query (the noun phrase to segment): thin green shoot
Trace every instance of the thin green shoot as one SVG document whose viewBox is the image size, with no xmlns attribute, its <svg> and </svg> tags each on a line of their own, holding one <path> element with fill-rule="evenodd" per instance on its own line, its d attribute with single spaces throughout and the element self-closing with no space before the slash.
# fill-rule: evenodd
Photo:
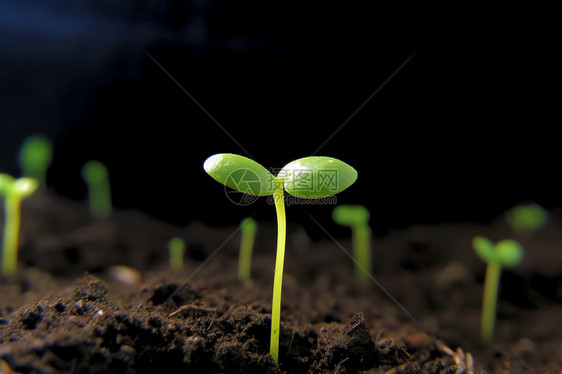
<svg viewBox="0 0 562 374">
<path fill-rule="evenodd" d="M 17 268 L 17 254 L 21 221 L 21 203 L 23 199 L 32 195 L 39 187 L 39 183 L 36 179 L 24 177 L 16 179 L 7 174 L 0 174 L 0 196 L 4 196 L 4 224 L 2 254 L 2 274 L 8 277 L 15 275 Z"/>
<path fill-rule="evenodd" d="M 251 278 L 251 271 L 252 255 L 257 227 L 257 221 L 249 216 L 248 218 L 243 219 L 240 225 L 241 231 L 241 237 L 239 257 L 238 268 L 238 277 L 240 281 L 245 282 L 249 281 Z"/>
<path fill-rule="evenodd" d="M 277 187 L 273 194 L 276 212 L 278 227 L 277 249 L 275 266 L 274 271 L 274 280 L 272 302 L 272 308 L 270 346 L 270 354 L 277 364 L 279 360 L 279 344 L 281 312 L 282 283 L 285 253 L 286 235 L 286 221 L 284 197 L 283 184 L 283 176 L 277 180 Z"/>
<path fill-rule="evenodd" d="M 184 255 L 186 247 L 184 240 L 178 237 L 173 237 L 175 238 L 170 239 L 168 243 L 169 255 L 169 265 L 171 270 L 175 272 L 180 272 L 183 268 Z"/>
<path fill-rule="evenodd" d="M 482 237 L 474 237 L 472 244 L 477 254 L 483 261 L 487 263 L 487 267 L 484 285 L 483 302 L 482 307 L 480 336 L 483 343 L 489 343 L 493 338 L 495 327 L 495 323 L 501 268 L 514 266 L 520 263 L 523 258 L 523 249 L 517 241 L 509 239 L 500 241 L 494 245 L 490 240 Z"/>
<path fill-rule="evenodd" d="M 284 197 L 285 192 L 297 197 L 307 199 L 321 198 L 333 195 L 344 190 L 353 184 L 357 178 L 357 171 L 346 163 L 330 157 L 308 157 L 296 160 L 288 164 L 275 176 L 264 167 L 251 159 L 235 154 L 216 154 L 208 158 L 203 165 L 206 172 L 217 181 L 237 191 L 254 196 L 273 196 L 273 200 L 276 210 L 278 232 L 272 303 L 270 353 L 275 362 L 279 362 L 279 345 L 282 284 L 286 238 L 286 221 Z"/>
<path fill-rule="evenodd" d="M 88 187 L 90 213 L 97 219 L 105 219 L 111 216 L 112 210 L 111 193 L 108 170 L 104 164 L 95 160 L 90 160 L 82 167 L 82 177 Z"/>
<path fill-rule="evenodd" d="M 353 254 L 356 261 L 354 264 L 354 272 L 356 280 L 360 283 L 366 283 L 372 271 L 372 262 L 370 242 L 371 238 L 371 230 L 368 224 L 370 216 L 368 209 L 360 205 L 340 205 L 335 208 L 332 213 L 333 220 L 337 223 L 344 226 L 350 227 L 352 231 L 352 240 Z"/>
<path fill-rule="evenodd" d="M 47 170 L 51 163 L 53 154 L 52 147 L 50 140 L 44 136 L 40 135 L 29 136 L 23 143 L 18 154 L 18 160 L 24 177 L 33 178 L 39 181 L 41 186 L 45 186 Z"/>
</svg>

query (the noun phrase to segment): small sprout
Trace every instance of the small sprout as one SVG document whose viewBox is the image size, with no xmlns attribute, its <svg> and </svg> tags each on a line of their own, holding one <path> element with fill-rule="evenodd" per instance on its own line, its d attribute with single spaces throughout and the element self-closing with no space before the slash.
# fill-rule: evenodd
<svg viewBox="0 0 562 374">
<path fill-rule="evenodd" d="M 333 210 L 332 215 L 334 221 L 341 225 L 351 227 L 352 231 L 352 239 L 353 253 L 355 260 L 355 278 L 361 283 L 365 283 L 372 272 L 372 264 L 370 243 L 371 231 L 368 222 L 370 217 L 370 213 L 366 207 L 359 205 L 340 205 Z"/>
<path fill-rule="evenodd" d="M 244 219 L 243 219 L 240 225 L 242 235 L 241 236 L 238 269 L 238 276 L 239 280 L 245 282 L 250 280 L 251 274 L 252 253 L 254 244 L 255 236 L 257 229 L 257 223 L 253 218 L 249 217 Z"/>
<path fill-rule="evenodd" d="M 19 152 L 18 159 L 22 172 L 23 176 L 38 180 L 41 186 L 46 186 L 46 172 L 52 161 L 52 145 L 48 138 L 40 135 L 34 135 L 26 139 L 22 145 Z"/>
<path fill-rule="evenodd" d="M 534 204 L 521 204 L 514 207 L 507 211 L 505 215 L 507 220 L 516 232 L 532 232 L 546 225 L 548 218 L 548 212 L 538 204 L 532 203 Z"/>
<path fill-rule="evenodd" d="M 176 237 L 171 239 L 168 243 L 169 255 L 169 261 L 170 269 L 177 272 L 183 270 L 183 260 L 186 246 L 184 240 L 180 238 Z"/>
<path fill-rule="evenodd" d="M 481 319 L 481 340 L 486 343 L 492 340 L 494 330 L 498 292 L 501 268 L 514 266 L 520 263 L 523 257 L 523 250 L 518 242 L 510 239 L 502 240 L 494 245 L 490 240 L 482 237 L 475 237 L 473 240 L 473 246 L 477 254 L 482 260 L 488 264 L 486 272 Z"/>
<path fill-rule="evenodd" d="M 217 181 L 237 191 L 256 196 L 272 196 L 277 214 L 278 230 L 277 253 L 274 274 L 272 305 L 270 355 L 278 363 L 282 281 L 286 236 L 286 219 L 285 214 L 284 191 L 294 196 L 304 198 L 320 198 L 330 196 L 340 192 L 352 185 L 357 178 L 357 171 L 346 163 L 330 157 L 308 157 L 296 160 L 288 164 L 275 176 L 257 162 L 242 156 L 234 154 L 215 154 L 207 159 L 203 166 L 206 172 Z M 332 177 L 331 183 L 326 183 L 326 175 Z"/>
<path fill-rule="evenodd" d="M 2 257 L 2 273 L 10 278 L 15 274 L 17 267 L 17 255 L 21 218 L 21 201 L 30 196 L 38 189 L 39 183 L 36 179 L 24 177 L 16 179 L 6 174 L 0 174 L 0 196 L 4 196 L 4 209 L 5 213 L 4 222 Z"/>
<path fill-rule="evenodd" d="M 96 219 L 104 219 L 109 217 L 112 211 L 111 192 L 110 187 L 108 170 L 104 164 L 93 159 L 85 164 L 82 169 L 82 175 L 83 179 L 88 186 L 90 211 Z"/>
</svg>

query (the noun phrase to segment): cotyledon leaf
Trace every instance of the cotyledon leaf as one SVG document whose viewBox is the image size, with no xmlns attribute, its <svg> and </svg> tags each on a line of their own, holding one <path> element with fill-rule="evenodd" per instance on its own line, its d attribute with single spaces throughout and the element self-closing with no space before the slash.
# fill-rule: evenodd
<svg viewBox="0 0 562 374">
<path fill-rule="evenodd" d="M 517 241 L 509 239 L 506 239 L 496 243 L 494 252 L 495 256 L 495 260 L 503 267 L 508 267 L 513 266 L 518 264 L 522 261 L 523 257 L 523 249 Z"/>
<path fill-rule="evenodd" d="M 494 257 L 494 247 L 493 243 L 489 240 L 482 237 L 478 236 L 473 239 L 472 244 L 478 256 L 485 262 L 489 262 L 493 261 Z"/>
<path fill-rule="evenodd" d="M 306 198 L 320 198 L 334 195 L 344 190 L 353 184 L 357 178 L 357 171 L 349 165 L 335 158 L 319 156 L 313 156 L 299 159 L 289 163 L 279 172 L 278 177 L 283 177 L 285 190 L 290 194 L 297 197 Z"/>
<path fill-rule="evenodd" d="M 267 169 L 258 163 L 246 157 L 240 155 L 227 153 L 211 155 L 204 163 L 203 167 L 208 174 L 217 181 L 237 191 L 256 196 L 267 196 L 273 194 L 277 180 Z"/>
</svg>

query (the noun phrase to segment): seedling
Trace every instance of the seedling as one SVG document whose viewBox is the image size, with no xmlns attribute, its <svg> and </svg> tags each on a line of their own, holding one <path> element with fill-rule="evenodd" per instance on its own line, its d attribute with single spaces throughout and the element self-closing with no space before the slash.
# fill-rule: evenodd
<svg viewBox="0 0 562 374">
<path fill-rule="evenodd" d="M 185 250 L 185 243 L 183 239 L 177 237 L 173 237 L 168 243 L 169 255 L 169 261 L 170 269 L 177 272 L 183 270 L 183 261 Z"/>
<path fill-rule="evenodd" d="M 251 270 L 252 254 L 257 226 L 256 222 L 253 218 L 249 217 L 244 219 L 243 219 L 240 225 L 242 235 L 241 238 L 238 267 L 238 276 L 239 280 L 245 282 L 251 279 Z"/>
<path fill-rule="evenodd" d="M 50 141 L 46 137 L 39 135 L 35 135 L 26 139 L 22 145 L 19 152 L 18 159 L 22 172 L 23 176 L 36 179 L 42 187 L 46 185 L 46 172 L 52 161 L 52 146 Z"/>
<path fill-rule="evenodd" d="M 368 223 L 370 215 L 368 209 L 360 205 L 340 205 L 333 210 L 332 215 L 334 221 L 341 225 L 351 227 L 352 231 L 352 240 L 353 254 L 355 259 L 354 268 L 355 276 L 358 282 L 365 283 L 372 271 L 372 264 L 370 243 L 371 231 Z"/>
<path fill-rule="evenodd" d="M 514 207 L 507 211 L 505 215 L 507 220 L 516 232 L 532 232 L 544 226 L 548 220 L 548 214 L 544 208 L 537 204 L 521 204 Z"/>
<path fill-rule="evenodd" d="M 329 157 L 307 157 L 290 162 L 275 176 L 264 167 L 251 159 L 235 154 L 217 154 L 208 158 L 203 166 L 206 172 L 217 181 L 237 191 L 256 196 L 272 196 L 277 213 L 278 233 L 276 261 L 275 265 L 272 304 L 270 355 L 278 362 L 281 296 L 286 234 L 286 222 L 284 196 L 284 191 L 299 198 L 321 198 L 333 195 L 344 190 L 353 184 L 357 178 L 356 170 L 342 161 Z"/>
<path fill-rule="evenodd" d="M 109 217 L 112 211 L 111 194 L 108 170 L 104 164 L 93 159 L 85 164 L 82 169 L 82 176 L 88 187 L 89 197 L 89 202 L 90 210 L 93 216 L 98 219 L 104 219 Z"/>
<path fill-rule="evenodd" d="M 499 284 L 501 268 L 514 266 L 520 263 L 523 257 L 523 250 L 519 243 L 510 239 L 502 240 L 494 245 L 490 240 L 482 237 L 475 237 L 473 240 L 473 246 L 477 254 L 482 260 L 488 264 L 487 267 L 484 285 L 483 304 L 481 318 L 481 339 L 484 343 L 488 343 L 493 337 Z"/>
<path fill-rule="evenodd" d="M 4 196 L 4 209 L 5 213 L 4 220 L 3 243 L 2 252 L 2 273 L 10 278 L 15 274 L 17 267 L 17 254 L 20 228 L 21 218 L 21 201 L 30 196 L 38 189 L 39 183 L 36 179 L 24 177 L 16 179 L 6 174 L 0 174 L 0 196 Z"/>
</svg>

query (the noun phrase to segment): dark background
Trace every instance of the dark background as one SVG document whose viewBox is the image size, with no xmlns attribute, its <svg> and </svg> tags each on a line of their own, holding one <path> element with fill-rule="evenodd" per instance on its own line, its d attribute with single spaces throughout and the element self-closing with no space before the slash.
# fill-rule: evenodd
<svg viewBox="0 0 562 374">
<path fill-rule="evenodd" d="M 24 138 L 37 132 L 49 136 L 55 144 L 55 159 L 48 176 L 48 185 L 60 195 L 83 201 L 87 193 L 80 176 L 80 167 L 89 159 L 105 161 L 110 171 L 115 206 L 128 209 L 139 209 L 167 221 L 183 225 L 198 219 L 212 225 L 230 225 L 255 212 L 260 219 L 274 220 L 274 209 L 263 199 L 245 208 L 234 205 L 225 197 L 224 188 L 204 173 L 201 165 L 210 154 L 226 152 L 250 156 L 267 167 L 280 167 L 292 160 L 313 154 L 337 157 L 354 166 L 360 174 L 357 183 L 338 197 L 338 203 L 361 203 L 371 208 L 373 229 L 380 234 L 416 223 L 474 221 L 487 222 L 521 201 L 532 200 L 555 212 L 561 205 L 559 142 L 554 129 L 561 124 L 553 103 L 559 103 L 559 85 L 554 83 L 553 55 L 560 43 L 553 41 L 547 10 L 513 9 L 430 9 L 402 4 L 390 7 L 348 2 L 334 5 L 307 2 L 209 1 L 30 1 L 1 0 L 0 11 L 0 171 L 17 175 L 16 153 Z M 308 212 L 329 228 L 337 230 L 330 220 L 331 206 L 288 207 L 288 217 L 314 231 Z M 325 142 L 344 123 L 342 129 Z"/>
</svg>

